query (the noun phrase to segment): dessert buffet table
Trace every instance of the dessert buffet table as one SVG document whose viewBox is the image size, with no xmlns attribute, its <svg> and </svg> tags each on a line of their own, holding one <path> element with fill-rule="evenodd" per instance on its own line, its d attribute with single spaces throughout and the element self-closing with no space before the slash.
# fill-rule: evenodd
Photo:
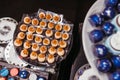
<svg viewBox="0 0 120 80">
<path fill-rule="evenodd" d="M 41 77 L 44 77 L 49 80 L 73 80 L 73 78 L 77 69 L 81 66 L 87 63 L 87 61 L 82 51 L 83 51 L 82 44 L 81 34 L 82 30 L 82 25 L 81 23 L 79 27 L 79 23 L 84 21 L 84 18 L 87 12 L 90 7 L 95 1 L 95 0 L 90 1 L 88 0 L 84 1 L 86 0 L 17 0 L 19 1 L 15 0 L 10 1 L 8 0 L 4 0 L 0 1 L 0 18 L 6 17 L 10 17 L 16 20 L 16 21 L 12 21 L 16 24 L 18 24 L 15 22 L 20 22 L 22 19 L 23 14 L 33 14 L 33 13 L 38 11 L 39 8 L 50 11 L 60 14 L 63 14 L 65 19 L 74 24 L 73 32 L 72 35 L 73 39 L 71 49 L 65 60 L 64 60 L 58 64 L 57 64 L 55 69 L 56 73 L 54 74 L 43 73 L 39 73 L 35 71 L 36 74 L 39 75 L 39 74 L 43 76 Z M 6 54 L 7 56 L 3 56 L 1 57 L 6 57 L 6 59 L 4 59 L 0 57 L 0 61 L 4 61 L 7 60 L 7 62 L 12 63 L 13 65 L 10 66 L 17 67 L 20 71 L 22 73 L 18 76 L 22 76 L 24 79 L 28 74 L 27 73 L 27 71 L 31 73 L 33 72 L 33 73 L 35 72 L 28 68 L 32 68 L 29 65 L 23 64 L 22 61 L 18 63 L 22 63 L 20 64 L 17 64 L 17 61 L 16 61 L 13 59 L 14 62 L 11 62 L 10 56 L 13 56 L 11 55 L 8 56 L 7 52 Z M 4 54 L 1 54 L 1 53 L 5 53 L 4 52 L 1 51 L 6 50 L 6 52 L 10 51 L 13 53 L 12 49 L 9 47 L 13 47 L 10 42 L 7 46 L 6 42 L 5 44 L 0 44 L 0 52 L 0 56 Z M 78 64 L 77 65 L 75 64 L 79 62 L 79 57 L 81 61 L 83 61 Z M 18 67 L 22 65 L 23 66 L 28 66 L 25 68 Z M 25 73 L 26 73 L 25 77 L 24 78 L 22 74 Z M 8 68 L 12 70 L 11 67 L 6 67 Z M 14 66 L 15 63 L 15 65 L 17 65 L 18 66 Z M 17 71 L 16 68 L 15 71 Z M 15 56 L 17 55 L 12 55 Z M 0 37 L 1 39 L 1 35 Z M 3 62 L 2 64 L 4 64 Z M 73 67 L 71 66 L 75 66 Z M 72 68 L 72 70 L 70 69 Z M 70 72 L 72 71 L 72 73 Z M 40 80 L 39 78 L 38 80 Z M 6 66 L 6 63 L 5 64 Z M 14 71 L 14 68 L 13 69 Z"/>
</svg>

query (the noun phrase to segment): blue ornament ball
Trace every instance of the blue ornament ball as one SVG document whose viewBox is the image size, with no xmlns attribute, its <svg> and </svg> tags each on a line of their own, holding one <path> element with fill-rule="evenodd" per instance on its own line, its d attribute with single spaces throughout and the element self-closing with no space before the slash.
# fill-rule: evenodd
<svg viewBox="0 0 120 80">
<path fill-rule="evenodd" d="M 117 5 L 118 1 L 119 0 L 105 0 L 105 2 L 106 6 L 110 6 L 113 7 Z"/>
<path fill-rule="evenodd" d="M 115 71 L 117 72 L 112 73 L 112 80 L 120 80 L 120 71 Z"/>
<path fill-rule="evenodd" d="M 112 58 L 112 62 L 115 68 L 120 68 L 120 56 L 113 56 Z"/>
<path fill-rule="evenodd" d="M 100 59 L 102 60 L 98 60 L 97 65 L 98 70 L 102 72 L 106 72 L 105 73 L 110 71 L 112 67 L 111 61 L 107 59 Z"/>
<path fill-rule="evenodd" d="M 29 72 L 25 70 L 23 70 L 19 72 L 19 77 L 24 79 L 28 78 L 29 74 Z"/>
</svg>

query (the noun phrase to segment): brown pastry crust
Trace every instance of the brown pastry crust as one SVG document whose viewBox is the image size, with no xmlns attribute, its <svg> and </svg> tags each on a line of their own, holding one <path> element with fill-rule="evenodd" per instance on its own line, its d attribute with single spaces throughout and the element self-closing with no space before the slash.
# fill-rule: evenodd
<svg viewBox="0 0 120 80">
<path fill-rule="evenodd" d="M 20 26 L 20 30 L 24 32 L 27 31 L 28 27 L 27 25 L 23 24 Z"/>
<path fill-rule="evenodd" d="M 28 41 L 27 40 L 24 44 L 24 48 L 25 48 L 27 49 L 31 47 L 31 43 Z"/>
<path fill-rule="evenodd" d="M 42 53 L 46 53 L 47 51 L 47 47 L 45 46 L 41 46 L 40 49 L 41 54 Z"/>
<path fill-rule="evenodd" d="M 28 32 L 33 33 L 36 31 L 34 27 L 32 26 L 31 25 L 28 29 Z"/>
<path fill-rule="evenodd" d="M 33 18 L 35 19 L 32 19 L 32 25 L 36 25 L 35 26 L 39 24 L 39 22 L 37 18 Z"/>
<path fill-rule="evenodd" d="M 46 15 L 46 19 L 49 20 L 53 19 L 52 18 L 52 14 L 48 13 Z"/>
<path fill-rule="evenodd" d="M 45 28 L 47 24 L 45 21 L 41 21 L 40 23 L 40 27 Z"/>
<path fill-rule="evenodd" d="M 64 49 L 59 47 L 57 50 L 57 54 L 60 56 L 63 56 L 65 53 Z"/>
<path fill-rule="evenodd" d="M 49 29 L 45 32 L 45 34 L 47 37 L 51 37 L 53 35 L 53 31 Z"/>
<path fill-rule="evenodd" d="M 40 62 L 44 62 L 45 60 L 45 54 L 41 53 L 38 55 L 38 61 Z"/>
<path fill-rule="evenodd" d="M 29 41 L 33 40 L 33 36 L 34 38 L 33 34 L 27 34 L 27 40 L 31 40 Z"/>
<path fill-rule="evenodd" d="M 31 52 L 30 57 L 31 60 L 36 60 L 38 56 L 36 52 Z"/>
<path fill-rule="evenodd" d="M 20 39 L 24 39 L 25 37 L 25 33 L 23 32 L 19 32 L 17 37 Z"/>
<path fill-rule="evenodd" d="M 42 19 L 44 19 L 46 17 L 44 12 L 40 12 L 39 14 L 39 18 Z"/>
<path fill-rule="evenodd" d="M 55 47 L 51 47 L 48 49 L 49 53 L 54 55 L 56 52 L 56 51 Z"/>
<path fill-rule="evenodd" d="M 69 36 L 69 34 L 67 33 L 63 33 L 62 36 L 63 41 L 64 40 L 68 40 Z"/>
<path fill-rule="evenodd" d="M 62 41 L 59 41 L 59 45 L 61 48 L 65 48 L 67 45 L 67 44 L 64 40 L 60 40 Z"/>
<path fill-rule="evenodd" d="M 17 46 L 21 46 L 22 44 L 22 40 L 17 38 L 16 40 L 15 38 L 14 45 Z"/>
<path fill-rule="evenodd" d="M 71 31 L 69 30 L 71 29 L 69 24 L 67 24 L 63 26 L 63 30 L 67 32 Z"/>
<path fill-rule="evenodd" d="M 35 42 L 37 43 L 41 43 L 42 42 L 42 38 L 38 36 L 35 37 Z"/>
<path fill-rule="evenodd" d="M 24 23 L 29 24 L 31 23 L 31 18 L 27 16 L 28 17 L 24 17 Z"/>
<path fill-rule="evenodd" d="M 42 34 L 43 33 L 43 29 L 38 27 L 36 30 L 37 35 L 38 34 Z"/>
<path fill-rule="evenodd" d="M 51 29 L 53 29 L 55 25 L 53 22 L 49 22 L 48 24 L 48 28 Z"/>
<path fill-rule="evenodd" d="M 62 35 L 61 32 L 56 32 L 55 34 L 55 38 L 58 39 L 60 39 Z"/>
<path fill-rule="evenodd" d="M 57 47 L 58 45 L 58 40 L 54 39 L 51 41 L 51 45 L 54 47 Z"/>
<path fill-rule="evenodd" d="M 60 20 L 60 16 L 59 15 L 55 15 L 54 14 L 53 19 L 55 22 L 59 22 Z"/>
<path fill-rule="evenodd" d="M 62 25 L 58 24 L 55 26 L 55 28 L 57 31 L 61 31 L 62 29 Z"/>
<path fill-rule="evenodd" d="M 49 45 L 50 44 L 50 40 L 48 38 L 44 38 L 46 39 L 43 39 L 43 45 Z"/>
</svg>

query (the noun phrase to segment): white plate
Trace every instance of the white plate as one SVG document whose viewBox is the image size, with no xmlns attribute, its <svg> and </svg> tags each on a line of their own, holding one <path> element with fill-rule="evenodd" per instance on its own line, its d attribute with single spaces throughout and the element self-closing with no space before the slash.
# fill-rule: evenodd
<svg viewBox="0 0 120 80">
<path fill-rule="evenodd" d="M 21 60 L 19 56 L 17 54 L 15 50 L 13 45 L 13 41 L 11 41 L 7 46 L 5 49 L 5 54 L 4 52 L 5 56 L 5 60 L 10 64 L 13 64 L 18 66 L 22 66 L 23 67 L 28 65 L 28 64 Z"/>
<path fill-rule="evenodd" d="M 18 25 L 17 21 L 12 18 L 8 17 L 2 17 L 4 18 L 0 18 L 0 44 L 8 43 L 13 39 L 13 35 L 16 27 Z"/>
<path fill-rule="evenodd" d="M 92 49 L 92 45 L 95 45 L 90 41 L 89 36 L 89 32 L 93 30 L 94 29 L 96 28 L 94 27 L 90 24 L 89 19 L 90 15 L 97 13 L 101 13 L 105 7 L 105 3 L 104 5 L 105 0 L 97 0 L 93 5 L 88 12 L 83 25 L 82 36 L 83 45 L 85 53 L 85 54 L 90 65 L 97 77 L 99 77 L 100 80 L 109 80 L 108 77 L 109 76 L 105 73 L 99 72 L 96 66 L 96 62 L 97 58 L 93 53 Z"/>
</svg>

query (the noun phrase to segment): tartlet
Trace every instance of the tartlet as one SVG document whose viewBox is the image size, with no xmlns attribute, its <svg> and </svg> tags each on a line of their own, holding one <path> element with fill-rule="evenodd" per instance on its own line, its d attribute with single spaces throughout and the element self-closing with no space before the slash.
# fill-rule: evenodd
<svg viewBox="0 0 120 80">
<path fill-rule="evenodd" d="M 48 63 L 52 64 L 53 63 L 55 62 L 55 58 L 54 55 L 50 54 L 48 54 L 47 59 Z"/>
<path fill-rule="evenodd" d="M 55 25 L 53 22 L 49 22 L 48 24 L 48 28 L 51 29 L 53 29 Z"/>
<path fill-rule="evenodd" d="M 55 35 L 54 35 L 56 39 L 60 39 L 62 36 L 61 32 L 57 32 L 59 31 L 55 32 Z"/>
<path fill-rule="evenodd" d="M 36 33 L 38 34 L 42 34 L 43 33 L 43 29 L 39 27 L 36 29 Z"/>
<path fill-rule="evenodd" d="M 47 47 L 45 46 L 41 46 L 40 49 L 41 54 L 42 53 L 46 53 L 47 51 Z"/>
<path fill-rule="evenodd" d="M 51 37 L 53 35 L 53 31 L 49 29 L 47 30 L 46 30 L 45 34 L 47 37 Z"/>
<path fill-rule="evenodd" d="M 20 54 L 22 57 L 28 57 L 29 53 L 27 49 L 23 49 Z"/>
<path fill-rule="evenodd" d="M 31 52 L 30 57 L 31 60 L 36 60 L 38 56 L 36 52 Z"/>
<path fill-rule="evenodd" d="M 37 18 L 33 18 L 35 19 L 32 19 L 32 25 L 37 26 L 39 24 L 39 20 Z"/>
<path fill-rule="evenodd" d="M 56 52 L 56 51 L 55 47 L 51 47 L 48 49 L 49 53 L 54 55 Z"/>
<path fill-rule="evenodd" d="M 29 33 L 33 33 L 37 30 L 32 26 L 29 26 L 28 31 Z"/>
<path fill-rule="evenodd" d="M 59 47 L 58 49 L 57 47 L 57 53 L 59 56 L 63 56 L 65 53 L 64 49 Z"/>
<path fill-rule="evenodd" d="M 20 30 L 24 32 L 27 31 L 28 27 L 26 24 L 22 24 L 21 26 L 20 24 Z"/>
<path fill-rule="evenodd" d="M 15 38 L 14 45 L 17 46 L 21 46 L 23 42 L 22 41 L 22 40 L 17 38 L 16 40 Z"/>
<path fill-rule="evenodd" d="M 23 45 L 25 49 L 27 49 L 31 47 L 31 43 L 28 41 L 24 42 L 24 45 Z"/>
<path fill-rule="evenodd" d="M 59 15 L 55 15 L 54 14 L 53 19 L 55 22 L 59 22 L 60 20 L 60 16 Z"/>
<path fill-rule="evenodd" d="M 23 32 L 19 32 L 17 36 L 19 39 L 24 39 L 25 37 L 25 33 Z"/>
<path fill-rule="evenodd" d="M 50 44 L 50 40 L 48 38 L 44 38 L 43 41 L 43 45 L 49 45 Z"/>
<path fill-rule="evenodd" d="M 29 24 L 31 23 L 31 18 L 27 16 L 28 17 L 24 17 L 24 23 Z"/>
<path fill-rule="evenodd" d="M 48 13 L 46 15 L 46 20 L 52 20 L 53 16 L 52 18 L 52 14 Z"/>
<path fill-rule="evenodd" d="M 45 28 L 47 24 L 45 20 L 44 22 L 43 19 L 40 23 L 40 27 Z"/>
<path fill-rule="evenodd" d="M 67 33 L 63 33 L 62 36 L 63 41 L 64 40 L 68 40 L 69 38 L 69 34 Z"/>
<path fill-rule="evenodd" d="M 57 47 L 58 45 L 58 40 L 54 39 L 51 41 L 51 45 L 54 47 Z"/>
<path fill-rule="evenodd" d="M 33 36 L 34 38 L 33 34 L 27 34 L 27 40 L 31 41 L 32 39 L 33 41 Z"/>
<path fill-rule="evenodd" d="M 44 62 L 45 60 L 45 54 L 41 53 L 38 55 L 38 61 L 40 62 Z"/>
<path fill-rule="evenodd" d="M 35 42 L 37 43 L 41 43 L 42 42 L 42 38 L 38 36 L 35 37 Z"/>
<path fill-rule="evenodd" d="M 71 29 L 69 24 L 65 24 L 63 27 L 63 30 L 67 32 L 69 32 Z"/>
<path fill-rule="evenodd" d="M 62 30 L 62 25 L 61 24 L 56 24 L 55 29 L 55 30 L 60 31 Z"/>
<path fill-rule="evenodd" d="M 67 44 L 64 40 L 60 40 L 62 41 L 59 41 L 59 45 L 61 48 L 65 48 L 67 45 Z"/>
<path fill-rule="evenodd" d="M 39 18 L 42 19 L 44 19 L 46 17 L 44 12 L 40 12 L 39 14 Z"/>
<path fill-rule="evenodd" d="M 39 45 L 37 43 L 33 43 L 32 46 L 32 51 L 38 51 L 39 49 Z"/>
</svg>

